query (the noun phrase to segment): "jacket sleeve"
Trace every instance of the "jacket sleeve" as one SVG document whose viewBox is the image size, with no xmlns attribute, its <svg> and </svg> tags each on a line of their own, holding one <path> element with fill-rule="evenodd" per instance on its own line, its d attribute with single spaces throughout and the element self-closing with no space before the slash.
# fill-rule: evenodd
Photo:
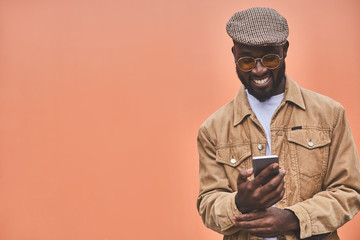
<svg viewBox="0 0 360 240">
<path fill-rule="evenodd" d="M 327 171 L 324 178 L 323 186 L 323 190 L 315 195 L 311 198 L 286 208 L 294 212 L 299 219 L 300 227 L 300 238 L 304 238 L 316 235 L 332 232 L 350 220 L 360 210 L 360 164 L 356 148 L 346 116 L 343 107 L 339 105 L 332 129 Z"/>
<path fill-rule="evenodd" d="M 224 235 L 231 235 L 240 230 L 239 228 L 233 226 L 233 217 L 236 215 L 241 214 L 238 210 L 235 204 L 235 197 L 236 193 L 230 187 L 228 179 L 223 165 L 216 162 L 216 152 L 214 144 L 210 141 L 208 136 L 205 135 L 206 129 L 204 128 L 200 128 L 197 141 L 198 142 L 199 162 L 199 171 L 200 189 L 197 201 L 197 208 L 205 225 L 209 228 Z"/>
</svg>

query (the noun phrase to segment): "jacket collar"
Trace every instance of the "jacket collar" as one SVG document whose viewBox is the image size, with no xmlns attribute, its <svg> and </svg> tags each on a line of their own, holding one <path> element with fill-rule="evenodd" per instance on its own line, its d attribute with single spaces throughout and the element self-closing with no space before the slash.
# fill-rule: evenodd
<svg viewBox="0 0 360 240">
<path fill-rule="evenodd" d="M 249 104 L 248 101 L 244 85 L 241 85 L 241 86 L 234 99 L 234 126 L 235 126 L 242 122 L 245 117 L 252 114 L 253 113 Z M 282 102 L 291 102 L 293 103 L 302 109 L 305 110 L 305 105 L 303 97 L 301 93 L 301 90 L 297 83 L 292 80 L 291 78 L 286 75 L 285 74 L 286 79 L 285 88 L 284 100 L 283 98 Z"/>
</svg>

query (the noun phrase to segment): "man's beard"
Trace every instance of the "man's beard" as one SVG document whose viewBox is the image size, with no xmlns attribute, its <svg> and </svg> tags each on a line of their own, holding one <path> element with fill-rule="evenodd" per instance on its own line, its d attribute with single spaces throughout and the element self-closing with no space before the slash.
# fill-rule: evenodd
<svg viewBox="0 0 360 240">
<path fill-rule="evenodd" d="M 264 102 L 265 101 L 271 97 L 274 96 L 279 87 L 279 86 L 282 82 L 282 81 L 285 77 L 285 62 L 283 62 L 283 63 L 279 69 L 277 79 L 273 80 L 273 85 L 269 92 L 257 92 L 253 91 L 251 84 L 248 84 L 243 78 L 240 73 L 241 70 L 236 69 L 237 74 L 242 83 L 251 95 L 258 99 L 260 102 Z M 271 77 L 273 78 L 273 73 Z M 251 81 L 252 81 L 251 77 L 250 80 Z"/>
</svg>

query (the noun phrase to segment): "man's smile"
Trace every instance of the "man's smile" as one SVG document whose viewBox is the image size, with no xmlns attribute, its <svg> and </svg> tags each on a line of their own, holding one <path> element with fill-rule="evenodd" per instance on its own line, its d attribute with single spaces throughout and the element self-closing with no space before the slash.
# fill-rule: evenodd
<svg viewBox="0 0 360 240">
<path fill-rule="evenodd" d="M 267 76 L 265 77 L 264 77 L 260 79 L 253 79 L 253 81 L 256 85 L 260 86 L 264 86 L 267 85 L 268 81 L 269 83 L 270 77 L 271 76 Z"/>
</svg>

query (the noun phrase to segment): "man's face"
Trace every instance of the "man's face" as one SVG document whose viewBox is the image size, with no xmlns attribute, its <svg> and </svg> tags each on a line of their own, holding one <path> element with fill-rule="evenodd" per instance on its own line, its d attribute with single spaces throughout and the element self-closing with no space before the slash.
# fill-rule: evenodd
<svg viewBox="0 0 360 240">
<path fill-rule="evenodd" d="M 267 54 L 276 54 L 282 57 L 280 64 L 277 68 L 273 69 L 268 69 L 262 64 L 260 60 L 257 61 L 254 68 L 251 71 L 245 72 L 239 69 L 238 65 L 236 65 L 236 71 L 240 80 L 244 85 L 248 92 L 255 97 L 260 101 L 264 101 L 270 98 L 270 97 L 284 92 L 285 88 L 285 59 L 288 47 L 288 42 L 281 46 L 256 46 L 252 46 L 241 44 L 234 42 L 234 47 L 233 51 L 236 62 L 241 57 L 249 56 L 255 58 L 261 58 Z"/>
</svg>

